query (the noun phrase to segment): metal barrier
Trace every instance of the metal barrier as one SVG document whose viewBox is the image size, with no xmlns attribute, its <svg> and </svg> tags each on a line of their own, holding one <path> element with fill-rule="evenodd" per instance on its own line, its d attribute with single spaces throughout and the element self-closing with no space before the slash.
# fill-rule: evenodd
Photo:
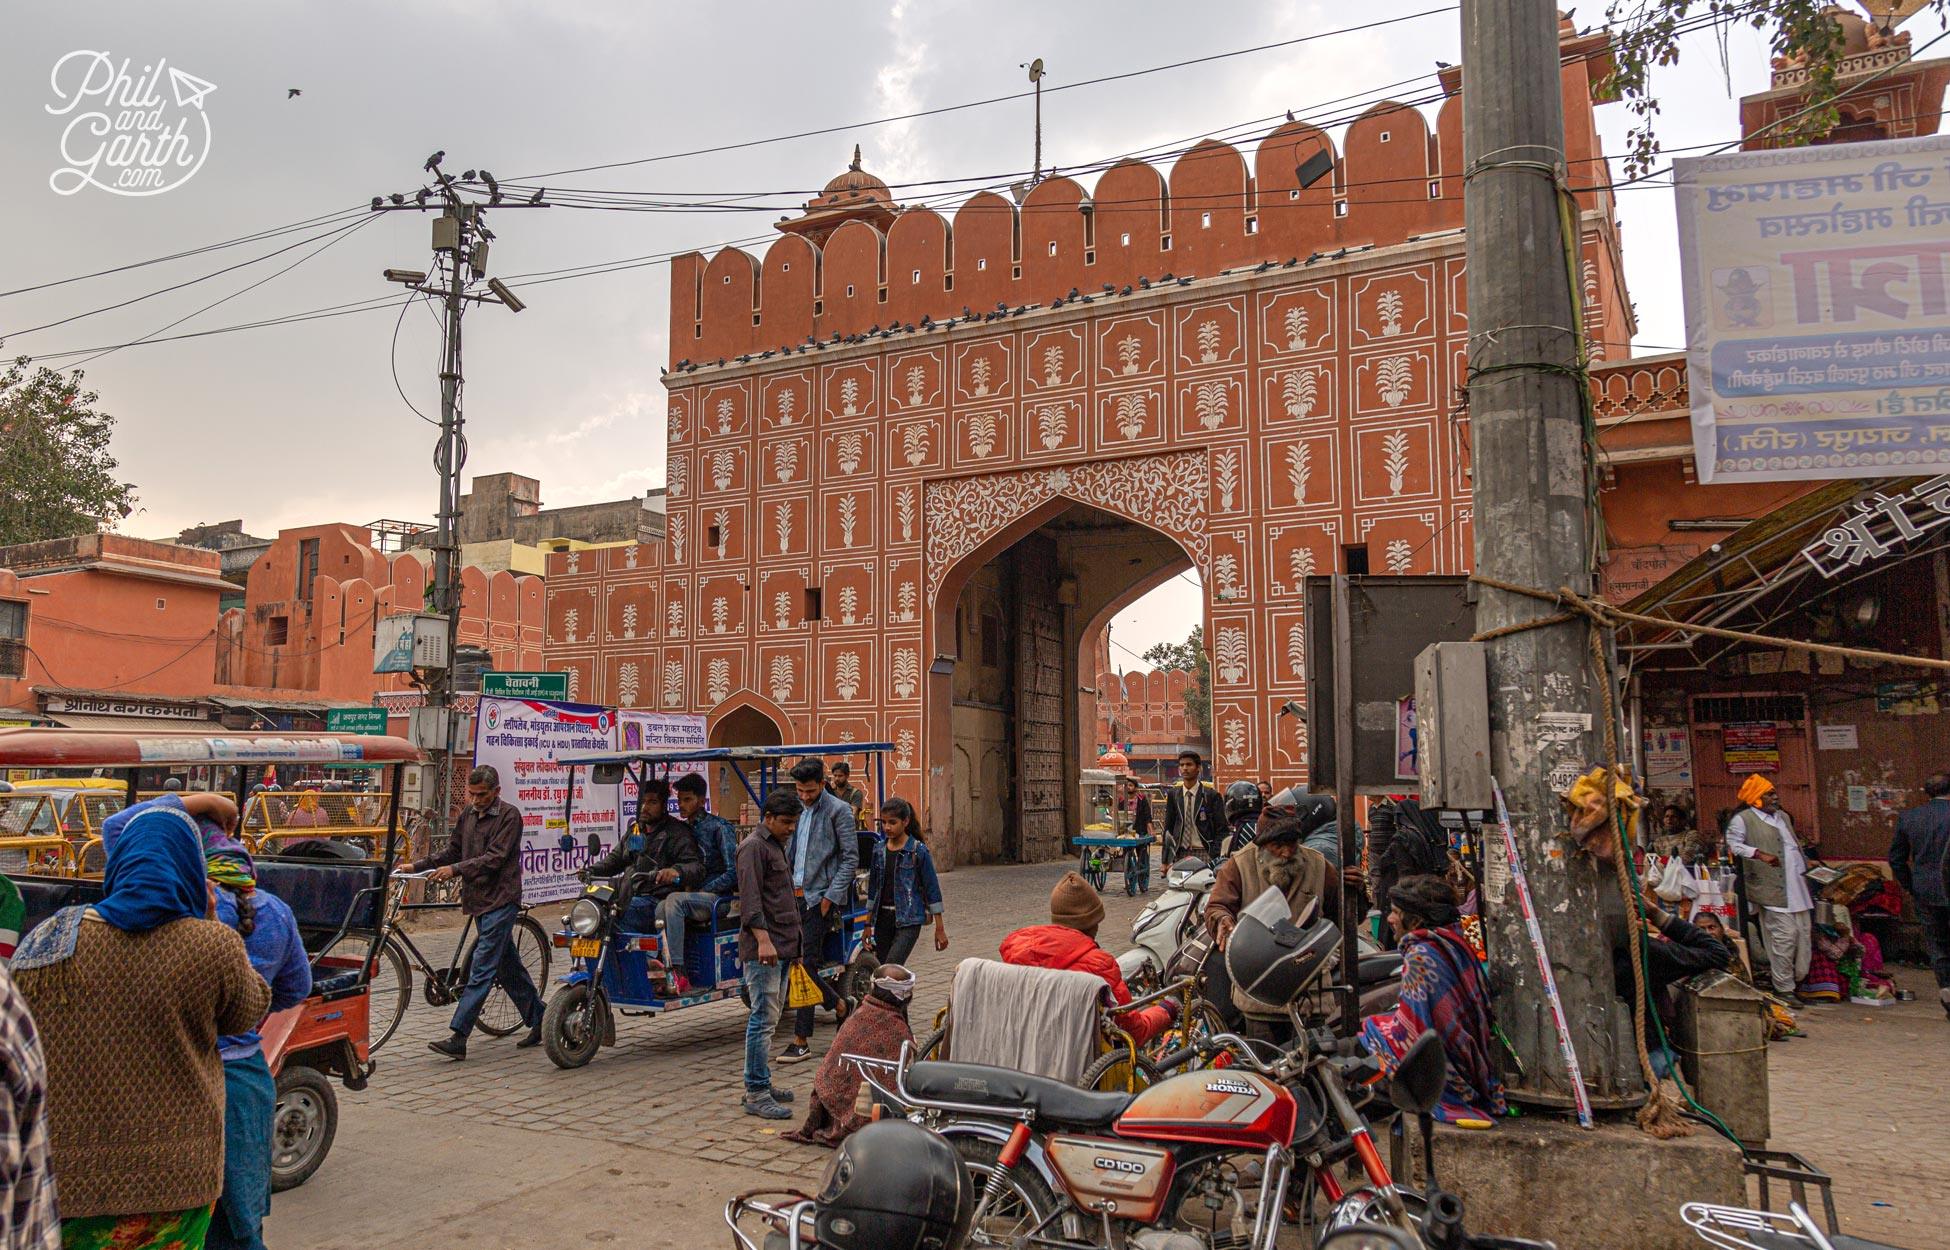
<svg viewBox="0 0 1950 1250">
<path fill-rule="evenodd" d="M 59 827 L 59 819 L 47 793 L 16 793 L 0 794 L 0 837 L 12 837 L 55 834 Z"/>
<path fill-rule="evenodd" d="M 59 835 L 0 836 L 0 871 L 25 875 L 76 876 L 77 851 L 73 842 Z"/>
<path fill-rule="evenodd" d="M 248 837 L 332 837 L 382 834 L 389 825 L 393 795 L 383 792 L 306 790 L 290 791 L 261 791 L 250 796 L 242 812 L 240 831 Z"/>
</svg>

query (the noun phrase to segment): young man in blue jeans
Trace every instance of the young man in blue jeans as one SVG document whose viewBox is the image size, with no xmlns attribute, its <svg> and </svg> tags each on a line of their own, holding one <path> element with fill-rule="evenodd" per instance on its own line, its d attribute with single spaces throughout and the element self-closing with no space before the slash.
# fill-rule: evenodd
<svg viewBox="0 0 1950 1250">
<path fill-rule="evenodd" d="M 748 1114 L 771 1120 L 790 1119 L 791 1092 L 773 1089 L 770 1070 L 770 1047 L 780 1019 L 784 997 L 784 971 L 801 953 L 800 911 L 794 892 L 792 869 L 783 846 L 796 829 L 803 806 L 792 789 L 779 788 L 766 797 L 760 829 L 738 845 L 735 864 L 740 914 L 739 940 L 744 984 L 751 1007 L 746 1036 L 744 1111 Z"/>
</svg>

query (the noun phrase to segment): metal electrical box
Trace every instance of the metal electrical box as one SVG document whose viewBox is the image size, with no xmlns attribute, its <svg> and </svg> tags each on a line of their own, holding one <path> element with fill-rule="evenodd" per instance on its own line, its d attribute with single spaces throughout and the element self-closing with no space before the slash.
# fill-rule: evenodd
<svg viewBox="0 0 1950 1250">
<path fill-rule="evenodd" d="M 1486 653 L 1484 644 L 1473 642 L 1439 642 L 1426 647 L 1415 659 L 1416 752 L 1422 806 L 1429 808 L 1479 810 L 1493 807 L 1490 765 Z"/>
<path fill-rule="evenodd" d="M 405 673 L 420 669 L 445 669 L 449 662 L 447 617 L 438 614 L 424 613 L 404 613 L 385 616 L 375 623 L 374 640 L 374 673 Z"/>
<path fill-rule="evenodd" d="M 445 751 L 449 746 L 449 736 L 453 715 L 452 709 L 436 707 L 417 707 L 409 710 L 409 741 L 422 750 Z"/>
</svg>

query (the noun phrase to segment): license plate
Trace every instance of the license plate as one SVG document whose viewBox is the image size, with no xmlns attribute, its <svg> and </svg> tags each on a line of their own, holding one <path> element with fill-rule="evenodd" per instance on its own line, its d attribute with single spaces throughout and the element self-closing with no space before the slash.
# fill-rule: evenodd
<svg viewBox="0 0 1950 1250">
<path fill-rule="evenodd" d="M 601 952 L 601 940 L 597 938 L 573 938 L 570 944 L 570 953 L 573 958 L 594 958 L 599 956 Z"/>
</svg>

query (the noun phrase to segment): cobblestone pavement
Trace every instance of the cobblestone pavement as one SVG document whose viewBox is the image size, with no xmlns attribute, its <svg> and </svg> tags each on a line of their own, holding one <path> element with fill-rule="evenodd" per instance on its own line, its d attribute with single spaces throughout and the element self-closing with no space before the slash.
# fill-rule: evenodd
<svg viewBox="0 0 1950 1250">
<path fill-rule="evenodd" d="M 277 1247 L 377 1249 L 441 1240 L 484 1246 L 564 1245 L 622 1239 L 649 1246 L 724 1245 L 721 1202 L 742 1188 L 816 1184 L 826 1153 L 779 1140 L 779 1128 L 740 1114 L 744 1010 L 735 1000 L 654 1018 L 618 1017 L 617 1044 L 577 1071 L 558 1071 L 540 1051 L 477 1036 L 465 1064 L 428 1053 L 424 1043 L 444 1035 L 449 1011 L 414 1002 L 366 1092 L 338 1091 L 343 1113 L 338 1142 L 318 1177 L 274 1202 L 269 1243 Z M 1924 1001 L 1881 1009 L 1814 1007 L 1802 1016 L 1806 1036 L 1775 1045 L 1770 1062 L 1775 1149 L 1795 1150 L 1833 1175 L 1844 1230 L 1918 1250 L 1940 1244 L 1950 1214 L 1950 1117 L 1945 1117 L 1944 1078 L 1950 1024 L 1927 992 Z M 963 868 L 943 876 L 951 946 L 937 954 L 926 932 L 910 962 L 921 980 L 912 1017 L 923 1034 L 945 1000 L 952 967 L 963 957 L 993 954 L 1005 932 L 1045 918 L 1048 892 L 1069 864 Z M 1102 934 L 1107 948 L 1124 949 L 1130 920 L 1146 899 L 1126 899 L 1113 874 Z M 773 1068 L 781 1087 L 808 1091 L 816 1064 Z M 432 957 L 444 957 L 447 942 L 439 932 L 415 936 Z M 822 1055 L 834 1027 L 823 1012 L 812 1050 Z M 1925 993 L 1928 976 L 1900 970 L 1907 986 Z"/>
</svg>

